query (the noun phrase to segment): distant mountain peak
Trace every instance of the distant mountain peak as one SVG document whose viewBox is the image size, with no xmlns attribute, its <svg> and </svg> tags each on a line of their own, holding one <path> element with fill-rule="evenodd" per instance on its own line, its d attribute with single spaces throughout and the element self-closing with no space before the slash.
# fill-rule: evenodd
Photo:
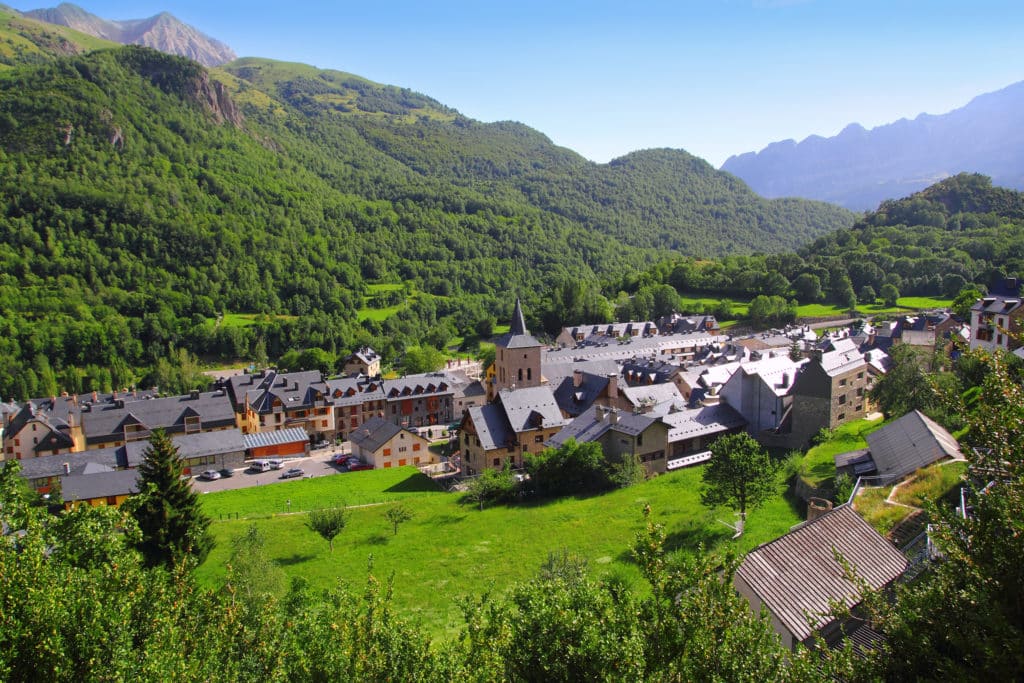
<svg viewBox="0 0 1024 683">
<path fill-rule="evenodd" d="M 1024 111 L 1024 81 L 995 92 L 979 95 L 963 107 L 940 115 L 922 113 L 911 119 L 905 118 L 868 130 L 858 123 L 851 123 L 832 138 L 811 135 L 797 144 L 790 140 L 771 143 L 758 153 L 750 152 L 731 157 L 723 164 L 722 169 L 739 177 L 758 193 L 770 198 L 797 197 L 827 201 L 855 210 L 872 209 L 885 199 L 907 196 L 945 178 L 964 172 L 979 172 L 990 176 L 996 185 L 1024 190 L 1024 133 L 1018 124 Z"/>
<path fill-rule="evenodd" d="M 43 22 L 65 26 L 96 37 L 124 44 L 137 44 L 171 54 L 187 57 L 206 66 L 218 66 L 235 59 L 236 55 L 228 45 L 204 34 L 197 29 L 180 21 L 166 10 L 148 18 L 123 20 L 107 20 L 92 14 L 78 6 L 70 3 L 62 3 L 54 8 L 26 11 L 24 15 Z"/>
</svg>

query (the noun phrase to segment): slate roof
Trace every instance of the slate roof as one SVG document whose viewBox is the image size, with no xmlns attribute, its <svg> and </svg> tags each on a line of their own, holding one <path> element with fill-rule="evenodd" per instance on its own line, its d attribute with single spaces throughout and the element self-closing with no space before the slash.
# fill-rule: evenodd
<svg viewBox="0 0 1024 683">
<path fill-rule="evenodd" d="M 172 443 L 177 449 L 181 458 L 189 458 L 223 454 L 235 452 L 243 452 L 247 449 L 245 436 L 237 427 L 232 429 L 188 434 L 173 435 Z M 142 461 L 149 444 L 149 440 L 130 441 L 125 446 L 129 466 Z"/>
<path fill-rule="evenodd" d="M 602 406 L 595 406 L 573 420 L 550 439 L 546 445 L 557 448 L 571 438 L 581 443 L 591 442 L 600 439 L 607 431 L 613 431 L 634 436 L 641 433 L 658 421 L 657 417 L 644 414 L 638 414 L 606 408 Z M 613 423 L 609 416 L 614 415 L 617 422 Z"/>
<path fill-rule="evenodd" d="M 565 425 L 569 421 L 563 418 L 551 389 L 546 386 L 539 386 L 512 390 L 504 389 L 499 392 L 498 399 L 508 419 L 510 425 L 516 433 L 541 428 L 546 428 Z"/>
<path fill-rule="evenodd" d="M 393 423 L 378 417 L 374 417 L 364 423 L 350 434 L 349 440 L 364 451 L 375 452 L 391 439 L 403 431 L 403 428 Z"/>
<path fill-rule="evenodd" d="M 125 446 L 89 450 L 81 452 L 55 455 L 48 455 L 24 459 L 20 461 L 22 476 L 29 480 L 41 479 L 65 474 L 64 463 L 68 464 L 72 474 L 82 474 L 89 464 L 98 464 L 113 469 L 119 469 L 136 466 L 140 462 L 141 458 L 132 463 L 128 461 Z"/>
<path fill-rule="evenodd" d="M 424 396 L 454 395 L 453 379 L 443 372 L 408 375 L 399 379 L 383 380 L 383 390 L 384 398 L 389 401 L 395 401 Z"/>
<path fill-rule="evenodd" d="M 843 569 L 833 553 L 838 552 L 871 588 L 882 588 L 900 576 L 909 566 L 902 554 L 871 527 L 849 505 L 841 505 L 816 520 L 806 523 L 777 539 L 752 550 L 743 561 L 735 575 L 746 582 L 772 613 L 801 642 L 812 635 L 813 631 L 832 620 L 827 615 L 830 601 L 840 601 L 850 608 L 862 600 L 857 586 L 846 578 Z"/>
<path fill-rule="evenodd" d="M 795 362 L 786 355 L 775 356 L 761 360 L 741 364 L 739 368 L 733 375 L 741 374 L 748 377 L 756 376 L 779 397 L 787 395 L 790 391 L 795 381 L 798 369 L 809 361 L 805 359 Z"/>
<path fill-rule="evenodd" d="M 357 376 L 326 380 L 329 399 L 335 407 L 348 407 L 354 405 L 361 405 L 367 401 L 384 400 L 383 381 L 375 378 L 371 378 L 361 375 Z"/>
<path fill-rule="evenodd" d="M 296 427 L 273 431 L 245 434 L 243 436 L 246 450 L 250 449 L 269 446 L 293 443 L 302 441 L 309 442 L 309 436 L 305 429 Z"/>
<path fill-rule="evenodd" d="M 685 400 L 674 383 L 668 383 L 624 387 L 620 391 L 629 403 L 636 408 L 653 406 L 665 403 L 672 402 L 683 404 Z"/>
<path fill-rule="evenodd" d="M 721 433 L 744 426 L 747 421 L 735 410 L 727 404 L 720 403 L 694 409 L 674 410 L 664 414 L 661 418 L 669 427 L 668 442 L 672 443 L 697 437 Z"/>
<path fill-rule="evenodd" d="M 557 384 L 549 382 L 548 386 L 554 386 L 553 395 L 560 410 L 571 416 L 576 416 L 590 408 L 594 402 L 598 398 L 607 390 L 609 383 L 609 377 L 589 372 L 581 372 L 580 385 L 576 387 L 574 376 L 562 377 Z"/>
<path fill-rule="evenodd" d="M 593 360 L 616 360 L 623 361 L 636 357 L 671 355 L 674 350 L 681 348 L 695 348 L 699 350 L 712 344 L 720 344 L 728 340 L 728 336 L 707 334 L 691 334 L 687 335 L 669 335 L 649 337 L 632 337 L 630 342 L 621 343 L 614 340 L 599 344 L 545 350 L 542 356 L 542 365 L 558 362 Z"/>
<path fill-rule="evenodd" d="M 687 334 L 700 331 L 706 332 L 710 331 L 717 332 L 720 328 L 716 318 L 710 315 L 683 315 L 675 313 L 658 319 L 657 325 L 662 334 Z"/>
<path fill-rule="evenodd" d="M 69 502 L 102 498 L 112 496 L 138 493 L 138 470 L 130 469 L 111 472 L 63 476 L 61 478 L 61 494 L 64 501 Z"/>
<path fill-rule="evenodd" d="M 916 409 L 865 437 L 879 476 L 889 479 L 901 478 L 921 468 L 945 458 L 964 460 L 957 442 L 945 429 Z"/>
<path fill-rule="evenodd" d="M 520 300 L 517 297 L 509 332 L 502 336 L 496 340 L 496 345 L 509 349 L 538 347 L 542 344 L 532 336 L 527 329 L 521 306 Z"/>
<path fill-rule="evenodd" d="M 329 390 L 318 370 L 288 373 L 279 373 L 274 370 L 267 370 L 259 373 L 231 377 L 227 385 L 233 405 L 239 410 L 243 409 L 246 399 L 254 411 L 261 413 L 273 412 L 275 399 L 279 400 L 284 409 L 297 409 L 314 405 L 315 401 L 326 398 Z"/>
<path fill-rule="evenodd" d="M 823 353 L 820 361 L 822 368 L 829 377 L 835 377 L 855 370 L 865 366 L 864 355 L 850 340 L 848 344 L 842 344 L 835 350 Z"/>
<path fill-rule="evenodd" d="M 83 411 L 80 418 L 87 443 L 105 442 L 124 438 L 124 427 L 133 424 L 141 425 L 146 430 L 162 428 L 170 432 L 185 431 L 185 417 L 199 417 L 202 430 L 235 425 L 235 414 L 226 391 L 218 390 L 211 392 L 200 392 L 172 397 L 135 400 L 95 405 Z"/>
<path fill-rule="evenodd" d="M 468 408 L 468 415 L 475 429 L 483 449 L 487 451 L 507 447 L 513 443 L 515 434 L 511 427 L 505 414 L 500 405 L 492 403 L 482 406 L 476 406 Z"/>
</svg>

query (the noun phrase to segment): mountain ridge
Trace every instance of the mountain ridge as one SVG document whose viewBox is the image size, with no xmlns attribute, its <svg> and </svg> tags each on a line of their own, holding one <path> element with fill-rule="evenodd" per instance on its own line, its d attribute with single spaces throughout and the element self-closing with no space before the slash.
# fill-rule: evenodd
<svg viewBox="0 0 1024 683">
<path fill-rule="evenodd" d="M 110 20 L 99 17 L 72 3 L 62 3 L 56 7 L 25 11 L 22 15 L 47 23 L 66 26 L 87 34 L 117 43 L 141 45 L 194 60 L 206 66 L 219 66 L 236 59 L 236 54 L 227 44 L 208 36 L 165 11 L 148 18 L 123 20 Z"/>
<path fill-rule="evenodd" d="M 912 119 L 903 118 L 868 130 L 858 123 L 850 123 L 837 135 L 827 138 L 813 134 L 800 142 L 790 139 L 771 143 L 761 150 L 732 156 L 720 168 L 742 179 L 761 195 L 768 197 L 793 196 L 832 202 L 853 210 L 872 209 L 882 200 L 909 195 L 942 179 L 963 172 L 978 172 L 990 176 L 997 185 L 1024 190 L 1024 136 L 1017 123 L 1024 110 L 1024 84 L 1023 80 L 993 92 L 977 95 L 965 105 L 943 114 L 920 114 Z"/>
</svg>

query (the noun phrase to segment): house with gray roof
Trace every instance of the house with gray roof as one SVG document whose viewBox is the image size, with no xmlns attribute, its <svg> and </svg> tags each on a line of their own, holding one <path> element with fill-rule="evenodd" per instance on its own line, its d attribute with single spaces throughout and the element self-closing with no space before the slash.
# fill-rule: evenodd
<svg viewBox="0 0 1024 683">
<path fill-rule="evenodd" d="M 464 469 L 470 474 L 489 469 L 502 469 L 507 461 L 514 469 L 522 466 L 524 453 L 538 453 L 544 449 L 544 444 L 569 422 L 562 414 L 550 386 L 541 386 L 522 389 L 503 389 L 494 401 L 483 406 L 470 408 L 465 414 L 459 428 L 460 435 L 459 442 Z"/>
<path fill-rule="evenodd" d="M 633 322 L 610 323 L 593 323 L 563 328 L 554 341 L 561 347 L 571 347 L 581 344 L 596 344 L 628 337 L 647 337 L 659 335 L 658 327 L 652 321 L 631 321 Z"/>
<path fill-rule="evenodd" d="M 371 418 L 359 428 L 351 433 L 352 454 L 378 469 L 411 465 L 416 466 L 436 462 L 440 459 L 429 450 L 429 441 L 413 431 L 399 426 L 388 420 L 380 418 Z"/>
<path fill-rule="evenodd" d="M 343 360 L 343 374 L 348 377 L 362 375 L 370 377 L 379 377 L 381 373 L 381 355 L 369 346 L 364 346 L 352 353 Z"/>
<path fill-rule="evenodd" d="M 433 372 L 424 374 L 410 375 L 397 379 L 383 381 L 382 388 L 385 404 L 384 417 L 397 425 L 408 427 L 419 427 L 431 425 L 450 425 L 455 418 L 454 407 L 455 386 L 452 379 L 447 372 Z"/>
<path fill-rule="evenodd" d="M 318 371 L 280 373 L 274 370 L 262 370 L 257 373 L 231 377 L 223 386 L 227 391 L 243 431 L 249 433 L 279 430 L 289 428 L 303 428 L 312 441 L 333 439 L 335 432 L 334 412 L 329 400 L 330 389 Z"/>
<path fill-rule="evenodd" d="M 970 350 L 983 349 L 991 352 L 999 349 L 1011 351 L 1020 346 L 1021 320 L 1024 316 L 1024 300 L 1021 295 L 1021 282 L 1016 278 L 1006 278 L 972 306 L 970 325 L 971 329 Z"/>
<path fill-rule="evenodd" d="M 634 456 L 644 465 L 648 475 L 666 471 L 667 439 L 669 428 L 662 420 L 655 416 L 635 413 L 602 406 L 595 406 L 571 421 L 547 442 L 547 447 L 558 448 L 571 439 L 581 443 L 598 442 L 607 457 L 620 457 L 627 454 Z"/>
<path fill-rule="evenodd" d="M 831 351 L 814 350 L 809 360 L 804 364 L 795 380 L 792 391 L 792 413 L 783 430 L 792 436 L 786 446 L 796 448 L 804 447 L 821 429 L 833 429 L 841 425 L 865 417 L 868 409 L 868 394 L 874 374 L 864 355 L 852 340 L 846 339 L 833 342 Z"/>
<path fill-rule="evenodd" d="M 132 495 L 139 493 L 138 472 L 135 468 L 130 470 L 104 471 L 62 476 L 60 480 L 62 497 L 66 511 L 81 505 L 99 506 L 103 505 L 119 506 Z"/>
<path fill-rule="evenodd" d="M 919 469 L 944 460 L 965 460 L 956 439 L 940 425 L 919 411 L 915 410 L 865 436 L 868 446 L 869 457 L 874 466 L 873 474 L 889 482 L 903 478 Z"/>
<path fill-rule="evenodd" d="M 863 600 L 861 583 L 849 579 L 837 555 L 850 565 L 859 580 L 874 590 L 882 589 L 900 577 L 908 567 L 908 562 L 901 553 L 869 525 L 848 505 L 841 505 L 812 521 L 807 522 L 775 540 L 760 546 L 748 553 L 734 576 L 734 587 L 749 603 L 752 611 L 757 615 L 763 607 L 769 612 L 772 625 L 786 647 L 793 649 L 798 643 L 811 644 L 816 631 L 830 643 L 842 637 L 843 624 L 831 614 L 831 603 L 838 602 L 853 610 Z"/>
</svg>

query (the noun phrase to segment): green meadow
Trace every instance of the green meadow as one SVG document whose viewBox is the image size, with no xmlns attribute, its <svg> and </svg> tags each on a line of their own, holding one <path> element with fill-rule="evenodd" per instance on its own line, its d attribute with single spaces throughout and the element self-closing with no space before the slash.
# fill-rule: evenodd
<svg viewBox="0 0 1024 683">
<path fill-rule="evenodd" d="M 639 574 L 631 559 L 630 547 L 643 525 L 643 507 L 650 504 L 654 520 L 665 526 L 670 548 L 690 553 L 702 547 L 743 551 L 781 535 L 802 518 L 783 495 L 785 484 L 779 479 L 779 496 L 749 516 L 746 534 L 735 542 L 723 521 L 735 520 L 730 509 L 708 510 L 699 503 L 701 468 L 692 468 L 657 477 L 637 485 L 598 496 L 552 500 L 528 499 L 519 504 L 488 507 L 482 511 L 461 501 L 461 494 L 444 492 L 413 467 L 335 475 L 204 495 L 204 507 L 214 520 L 212 527 L 218 545 L 198 571 L 200 580 L 213 587 L 222 584 L 233 540 L 254 523 L 266 536 L 268 557 L 290 577 L 302 577 L 324 589 L 341 583 L 360 590 L 371 564 L 377 577 L 394 576 L 394 604 L 401 613 L 421 621 L 435 635 L 449 634 L 462 625 L 460 603 L 490 591 L 502 592 L 507 586 L 533 576 L 551 552 L 569 551 L 585 558 L 593 575 L 613 574 L 643 590 Z M 350 520 L 330 553 L 327 542 L 306 527 L 304 509 L 348 505 Z M 415 515 L 394 534 L 385 516 L 389 504 L 400 499 Z"/>
</svg>

